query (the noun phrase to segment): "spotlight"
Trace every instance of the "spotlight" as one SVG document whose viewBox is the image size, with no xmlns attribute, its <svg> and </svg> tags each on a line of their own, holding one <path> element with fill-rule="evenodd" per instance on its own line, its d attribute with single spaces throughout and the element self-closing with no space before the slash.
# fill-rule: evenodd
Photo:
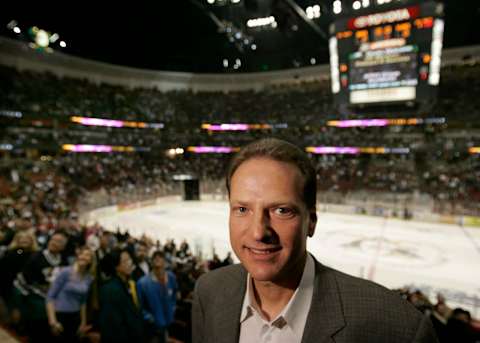
<svg viewBox="0 0 480 343">
<path fill-rule="evenodd" d="M 336 14 L 338 14 L 342 12 L 342 4 L 340 0 L 335 0 L 333 3 L 333 12 Z"/>
</svg>

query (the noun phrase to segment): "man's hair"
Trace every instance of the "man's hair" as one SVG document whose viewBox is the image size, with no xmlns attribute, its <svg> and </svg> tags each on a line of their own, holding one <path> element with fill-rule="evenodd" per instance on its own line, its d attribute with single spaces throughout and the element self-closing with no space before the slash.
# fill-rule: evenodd
<svg viewBox="0 0 480 343">
<path fill-rule="evenodd" d="M 471 315 L 469 311 L 462 308 L 454 308 L 450 317 L 453 318 L 457 317 L 459 315 L 466 315 L 469 321 L 470 319 L 471 321 Z"/>
<path fill-rule="evenodd" d="M 52 233 L 48 239 L 48 243 L 50 241 L 52 237 L 58 235 L 62 235 L 67 241 L 69 240 L 69 236 L 66 231 L 61 229 L 57 229 Z"/>
<path fill-rule="evenodd" d="M 98 235 L 101 237 L 108 237 L 112 236 L 113 233 L 109 231 L 104 230 Z"/>
<path fill-rule="evenodd" d="M 152 262 L 155 258 L 160 257 L 164 259 L 165 259 L 165 255 L 164 255 L 163 251 L 157 250 L 153 253 L 151 261 L 152 259 Z"/>
<path fill-rule="evenodd" d="M 255 158 L 265 158 L 281 162 L 289 163 L 298 168 L 304 178 L 303 193 L 303 200 L 308 209 L 314 209 L 316 205 L 316 171 L 311 161 L 305 152 L 295 145 L 286 141 L 274 138 L 268 138 L 255 141 L 242 148 L 232 159 L 227 170 L 226 183 L 228 193 L 230 196 L 231 180 L 233 175 L 240 165 L 249 160 Z"/>
<path fill-rule="evenodd" d="M 138 241 L 135 246 L 135 250 L 136 250 L 140 247 L 143 247 L 148 249 L 148 247 L 147 243 L 146 243 L 143 241 Z"/>
</svg>

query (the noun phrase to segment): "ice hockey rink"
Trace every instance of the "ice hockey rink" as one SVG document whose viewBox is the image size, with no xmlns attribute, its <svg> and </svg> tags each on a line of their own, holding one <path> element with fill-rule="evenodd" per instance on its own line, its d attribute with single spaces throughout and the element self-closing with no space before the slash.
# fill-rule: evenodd
<svg viewBox="0 0 480 343">
<path fill-rule="evenodd" d="M 349 274 L 372 280 L 389 288 L 399 288 L 405 286 L 422 290 L 433 302 L 437 293 L 443 293 L 451 307 L 460 306 L 469 310 L 474 317 L 480 316 L 480 228 L 446 224 L 421 222 L 370 216 L 319 212 L 315 235 L 308 242 L 308 249 L 320 262 Z M 123 232 L 127 230 L 134 236 L 145 234 L 164 243 L 166 239 L 174 238 L 178 243 L 184 239 L 188 241 L 195 254 L 201 254 L 205 258 L 210 258 L 214 250 L 222 259 L 230 249 L 228 229 L 228 203 L 224 201 L 182 201 L 175 197 L 152 206 L 111 212 L 97 213 L 94 220 L 113 232 L 118 228 Z"/>
</svg>

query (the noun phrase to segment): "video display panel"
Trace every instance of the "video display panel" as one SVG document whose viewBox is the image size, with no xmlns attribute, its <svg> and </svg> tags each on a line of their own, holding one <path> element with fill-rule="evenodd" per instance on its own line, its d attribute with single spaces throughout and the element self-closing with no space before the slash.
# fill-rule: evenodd
<svg viewBox="0 0 480 343">
<path fill-rule="evenodd" d="M 376 13 L 366 14 L 351 18 L 344 18 L 336 20 L 330 41 L 330 49 L 332 88 L 337 103 L 350 104 L 394 103 L 410 101 L 416 101 L 420 97 L 425 101 L 435 93 L 430 90 L 438 84 L 443 30 L 443 20 L 437 16 L 441 13 L 436 3 L 430 2 L 412 6 Z"/>
</svg>

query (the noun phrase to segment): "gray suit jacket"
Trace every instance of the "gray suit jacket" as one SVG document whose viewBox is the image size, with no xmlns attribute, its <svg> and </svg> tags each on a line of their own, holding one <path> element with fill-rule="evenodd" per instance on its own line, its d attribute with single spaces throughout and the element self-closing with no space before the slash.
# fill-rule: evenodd
<svg viewBox="0 0 480 343">
<path fill-rule="evenodd" d="M 434 343 L 438 342 L 429 318 L 425 316 L 397 294 L 375 283 L 348 275 L 322 265 L 315 260 L 315 286 L 312 301 L 302 339 L 302 343 L 397 343 L 423 342 Z M 245 292 L 247 272 L 241 265 L 232 265 L 204 274 L 196 283 L 192 316 L 192 337 L 194 343 L 237 343 L 239 339 L 241 309 Z"/>
</svg>

